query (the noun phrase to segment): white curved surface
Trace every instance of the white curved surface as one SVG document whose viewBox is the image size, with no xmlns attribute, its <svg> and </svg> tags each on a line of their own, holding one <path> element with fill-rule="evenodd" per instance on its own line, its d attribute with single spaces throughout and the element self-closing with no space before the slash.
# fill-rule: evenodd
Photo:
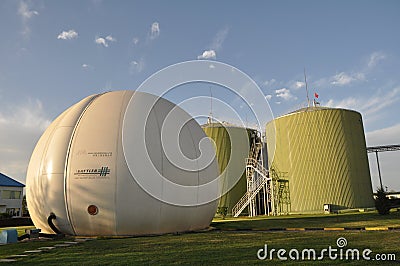
<svg viewBox="0 0 400 266">
<path fill-rule="evenodd" d="M 217 184 L 218 170 L 212 145 L 203 145 L 202 150 L 214 159 L 208 166 L 190 171 L 180 168 L 165 156 L 161 142 L 161 132 L 165 118 L 175 105 L 163 99 L 158 99 L 148 117 L 143 115 L 149 108 L 148 104 L 158 97 L 143 92 L 125 91 L 117 91 L 98 95 L 89 96 L 67 110 L 52 123 L 40 139 L 32 155 L 27 174 L 27 201 L 32 220 L 36 226 L 46 233 L 53 233 L 46 221 L 51 212 L 56 215 L 55 225 L 62 233 L 78 235 L 128 235 L 157 234 L 195 230 L 206 228 L 215 214 L 219 189 Z M 200 154 L 199 142 L 206 137 L 202 129 L 188 114 L 178 107 L 171 115 L 175 117 L 174 124 L 180 121 L 184 124 L 179 135 L 179 142 L 183 154 L 193 161 L 192 168 Z M 137 180 L 148 180 L 157 195 L 149 194 Z M 98 212 L 94 215 L 88 214 L 89 205 L 96 205 Z M 198 189 L 201 184 L 210 184 L 208 190 Z M 144 143 L 147 152 L 137 148 L 140 143 Z M 167 203 L 178 199 L 185 204 L 171 204 Z M 172 190 L 168 183 L 178 184 Z M 154 169 L 162 178 L 155 178 Z M 162 137 L 168 142 L 168 134 Z"/>
</svg>

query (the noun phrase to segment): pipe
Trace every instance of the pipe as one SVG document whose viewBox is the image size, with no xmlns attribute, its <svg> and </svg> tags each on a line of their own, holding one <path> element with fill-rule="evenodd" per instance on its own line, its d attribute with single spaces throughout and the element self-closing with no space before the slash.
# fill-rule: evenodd
<svg viewBox="0 0 400 266">
<path fill-rule="evenodd" d="M 56 215 L 55 214 L 51 212 L 47 220 L 48 222 L 48 224 L 50 227 L 57 235 L 62 234 L 58 229 L 53 223 L 53 219 L 54 220 L 56 219 Z"/>
</svg>

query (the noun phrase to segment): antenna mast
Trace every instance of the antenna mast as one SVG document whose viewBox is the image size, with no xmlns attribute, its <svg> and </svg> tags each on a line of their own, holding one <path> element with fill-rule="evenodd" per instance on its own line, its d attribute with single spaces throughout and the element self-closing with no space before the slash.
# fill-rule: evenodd
<svg viewBox="0 0 400 266">
<path fill-rule="evenodd" d="M 306 76 L 306 70 L 304 66 L 304 76 L 306 91 L 307 97 L 307 101 L 308 107 L 310 107 L 310 103 L 308 90 L 308 86 Z"/>
</svg>

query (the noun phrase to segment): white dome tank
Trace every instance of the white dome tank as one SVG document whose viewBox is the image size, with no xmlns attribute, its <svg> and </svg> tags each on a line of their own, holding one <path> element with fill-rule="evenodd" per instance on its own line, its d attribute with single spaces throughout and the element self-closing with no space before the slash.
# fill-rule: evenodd
<svg viewBox="0 0 400 266">
<path fill-rule="evenodd" d="M 34 225 L 45 233 L 59 232 L 71 235 L 133 235 L 158 234 L 196 230 L 208 227 L 216 211 L 219 194 L 218 181 L 218 169 L 212 144 L 196 121 L 180 108 L 167 100 L 147 93 L 131 91 L 115 91 L 102 94 L 89 96 L 71 107 L 54 120 L 39 140 L 33 152 L 27 172 L 26 189 L 28 208 Z"/>
</svg>

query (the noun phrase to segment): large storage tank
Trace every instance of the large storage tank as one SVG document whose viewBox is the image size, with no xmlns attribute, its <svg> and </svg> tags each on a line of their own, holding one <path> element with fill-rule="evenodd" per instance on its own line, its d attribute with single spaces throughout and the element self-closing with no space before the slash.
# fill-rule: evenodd
<svg viewBox="0 0 400 266">
<path fill-rule="evenodd" d="M 235 126 L 225 123 L 207 123 L 209 124 L 202 125 L 202 127 L 208 137 L 214 141 L 216 150 L 218 164 L 221 177 L 221 183 L 220 185 L 223 192 L 218 205 L 219 210 L 226 207 L 227 215 L 232 215 L 232 209 L 234 206 L 247 191 L 246 170 L 245 160 L 249 155 L 250 149 L 255 137 L 257 137 L 257 131 L 252 129 Z"/>
<path fill-rule="evenodd" d="M 183 110 L 167 100 L 143 92 L 125 91 L 116 91 L 103 94 L 89 96 L 62 113 L 48 128 L 38 142 L 32 155 L 27 174 L 27 201 L 30 214 L 35 226 L 45 233 L 53 233 L 51 221 L 57 230 L 69 235 L 132 235 L 157 234 L 195 230 L 208 227 L 215 213 L 219 196 L 218 183 L 218 170 L 213 147 L 198 123 Z M 49 222 L 48 218 L 52 213 L 56 218 Z M 206 157 L 210 158 L 206 166 L 203 162 Z M 165 150 L 172 147 L 177 150 Z"/>
<path fill-rule="evenodd" d="M 291 211 L 303 213 L 308 212 L 323 212 L 324 204 L 329 204 L 334 208 L 361 208 L 373 206 L 372 188 L 367 156 L 365 139 L 361 114 L 351 110 L 317 107 L 308 107 L 280 117 L 268 123 L 266 129 L 269 165 L 271 173 L 278 173 L 275 177 L 289 180 Z"/>
</svg>

